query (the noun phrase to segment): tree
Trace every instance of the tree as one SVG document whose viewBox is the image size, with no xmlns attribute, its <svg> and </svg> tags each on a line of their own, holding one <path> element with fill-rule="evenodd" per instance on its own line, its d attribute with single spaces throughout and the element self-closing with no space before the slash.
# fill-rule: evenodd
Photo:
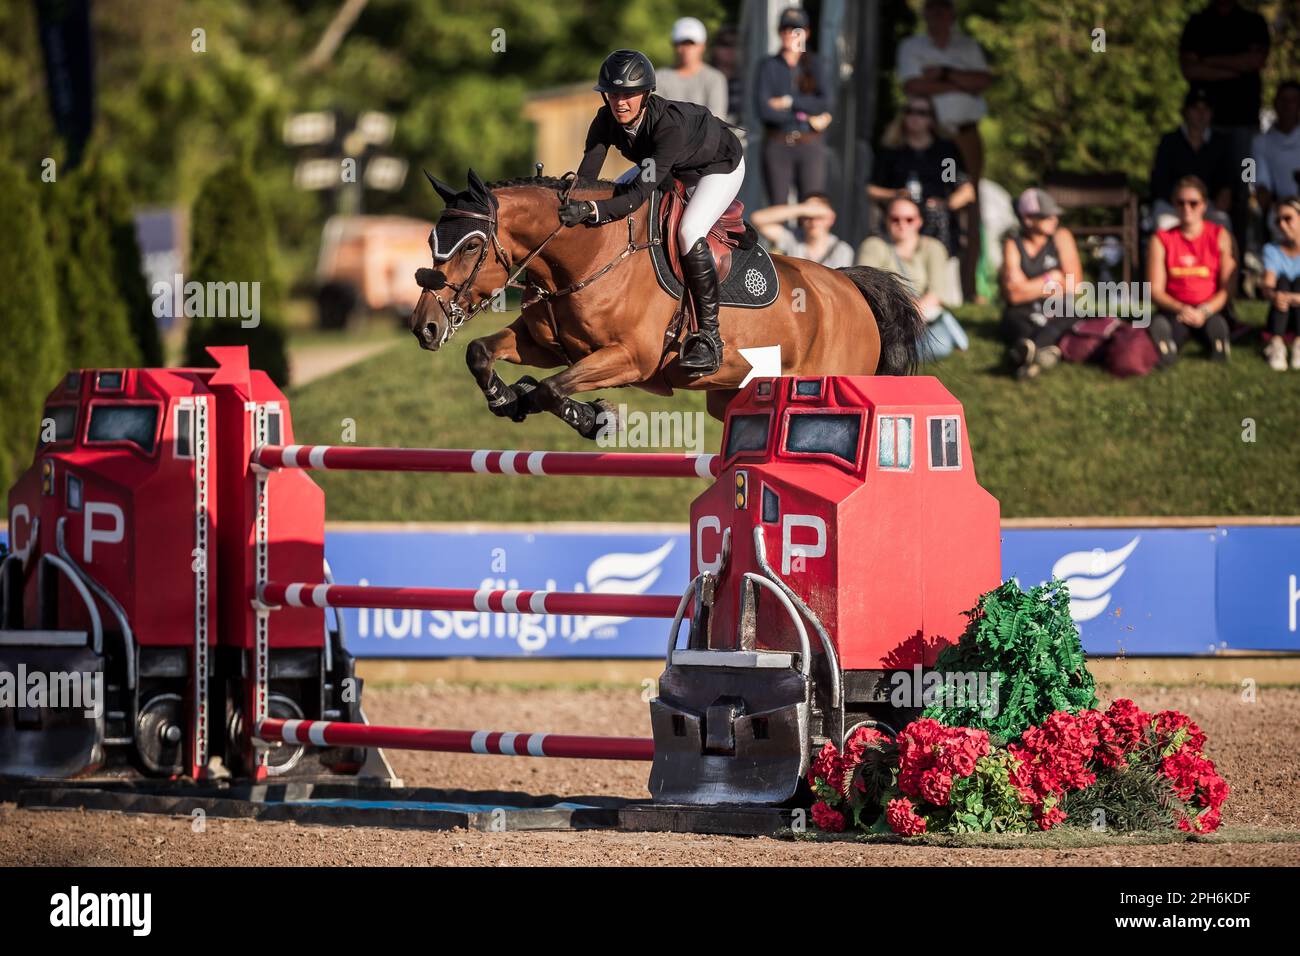
<svg viewBox="0 0 1300 956">
<path fill-rule="evenodd" d="M 100 216 L 88 188 L 87 176 L 78 171 L 46 185 L 46 221 L 57 286 L 59 320 L 64 329 L 68 364 L 75 368 L 125 367 L 139 365 L 140 353 L 131 335 L 126 306 L 121 297 L 114 273 L 114 257 L 108 225 Z"/>
<path fill-rule="evenodd" d="M 62 330 L 57 320 L 54 271 L 45 243 L 45 226 L 32 178 L 8 162 L 0 162 L 0 222 L 10 224 L 8 237 L 0 245 L 0 328 L 0 421 L 0 486 L 7 489 L 21 468 L 28 464 L 37 435 L 43 399 L 67 367 Z"/>
<path fill-rule="evenodd" d="M 125 307 L 131 335 L 142 363 L 147 367 L 162 367 L 164 359 L 157 318 L 153 312 L 153 300 L 143 268 L 142 256 L 137 236 L 131 200 L 126 190 L 125 179 L 114 162 L 96 155 L 85 169 L 86 187 L 95 217 L 106 226 L 111 254 L 110 270 L 120 299 Z"/>
<path fill-rule="evenodd" d="M 204 183 L 194 207 L 191 226 L 193 245 L 187 287 L 192 281 L 204 289 L 231 290 L 236 283 L 244 306 L 251 305 L 256 294 L 257 313 L 250 316 L 239 314 L 210 314 L 216 297 L 206 294 L 198 315 L 187 306 L 190 322 L 186 343 L 186 365 L 201 366 L 211 363 L 203 349 L 210 345 L 248 345 L 252 367 L 264 369 L 277 384 L 288 384 L 288 367 L 281 310 L 281 288 L 275 273 L 276 251 L 271 216 L 252 176 L 241 162 L 231 162 L 210 176 Z M 228 305 L 227 291 L 221 293 L 222 300 Z"/>
</svg>

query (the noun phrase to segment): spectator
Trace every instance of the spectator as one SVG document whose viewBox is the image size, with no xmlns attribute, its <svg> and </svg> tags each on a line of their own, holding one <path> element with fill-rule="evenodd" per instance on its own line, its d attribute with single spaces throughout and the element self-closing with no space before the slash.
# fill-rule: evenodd
<svg viewBox="0 0 1300 956">
<path fill-rule="evenodd" d="M 1041 189 L 1031 188 L 1022 193 L 1015 206 L 1021 229 L 1005 239 L 1003 251 L 1003 266 L 999 278 L 1002 295 L 1006 304 L 1002 319 L 1002 334 L 1009 347 L 1008 356 L 1018 378 L 1032 378 L 1056 365 L 1060 359 L 1059 340 L 1075 320 L 1063 306 L 1071 298 L 1081 277 L 1081 266 L 1076 242 L 1071 232 L 1060 224 L 1060 207 L 1050 195 Z"/>
<path fill-rule="evenodd" d="M 1170 366 L 1188 339 L 1194 336 L 1204 342 L 1214 361 L 1226 361 L 1229 355 L 1229 326 L 1224 310 L 1228 303 L 1230 282 L 1236 269 L 1229 231 L 1204 218 L 1209 195 L 1205 184 L 1195 177 L 1187 177 L 1176 184 L 1172 198 L 1180 220 L 1174 228 L 1157 232 L 1150 241 L 1148 256 L 1148 276 L 1152 301 L 1157 311 L 1151 321 L 1150 333 L 1158 351 L 1160 368 Z"/>
<path fill-rule="evenodd" d="M 683 17 L 674 22 L 671 36 L 675 55 L 674 67 L 657 70 L 657 92 L 666 99 L 695 103 L 706 107 L 717 117 L 726 120 L 729 114 L 727 79 L 720 71 L 704 62 L 707 33 L 702 21 L 692 17 Z"/>
<path fill-rule="evenodd" d="M 1267 321 L 1265 356 L 1271 368 L 1280 372 L 1287 368 L 1287 346 L 1289 342 L 1291 368 L 1300 370 L 1300 198 L 1290 196 L 1276 204 L 1276 217 L 1281 238 L 1279 242 L 1265 244 L 1263 253 L 1264 273 L 1262 288 L 1264 297 L 1271 305 Z"/>
<path fill-rule="evenodd" d="M 1275 95 L 1274 104 L 1276 118 L 1269 130 L 1255 137 L 1251 152 L 1257 163 L 1257 194 L 1262 210 L 1267 214 L 1275 198 L 1297 194 L 1300 190 L 1300 81 L 1288 80 L 1280 84 Z"/>
<path fill-rule="evenodd" d="M 967 241 L 962 260 L 962 284 L 967 298 L 973 300 L 975 279 L 980 251 L 978 188 L 984 161 L 982 138 L 979 131 L 979 123 L 988 111 L 982 95 L 993 79 L 983 52 L 976 41 L 955 27 L 955 12 L 952 0 L 927 0 L 924 7 L 926 32 L 909 37 L 900 44 L 897 59 L 897 71 L 905 94 L 927 96 L 933 100 L 937 122 L 950 130 L 961 152 L 967 173 L 976 190 L 967 213 Z"/>
<path fill-rule="evenodd" d="M 811 194 L 802 203 L 776 205 L 755 211 L 750 218 L 754 228 L 782 254 L 812 260 L 832 269 L 853 265 L 853 250 L 849 244 L 833 234 L 832 229 L 837 216 L 826 194 Z M 797 217 L 802 240 L 784 224 Z"/>
<path fill-rule="evenodd" d="M 1259 14 L 1245 9 L 1235 0 L 1211 0 L 1204 9 L 1190 17 L 1180 39 L 1180 66 L 1188 84 L 1206 89 L 1214 115 L 1215 131 L 1227 140 L 1229 161 L 1234 170 L 1232 215 L 1233 233 L 1244 240 L 1249 219 L 1249 193 L 1241 174 L 1242 162 L 1250 153 L 1253 139 L 1257 133 L 1261 106 L 1261 72 L 1267 60 L 1270 43 L 1267 23 Z"/>
<path fill-rule="evenodd" d="M 965 332 L 949 310 L 960 306 L 962 298 L 948 263 L 947 251 L 938 240 L 921 234 L 922 210 L 910 197 L 899 197 L 890 202 L 886 211 L 887 238 L 873 236 L 866 239 L 858 251 L 857 264 L 896 273 L 908 283 L 926 320 L 928 333 L 922 345 L 924 360 L 933 361 L 948 355 L 955 349 L 965 350 L 969 343 Z"/>
<path fill-rule="evenodd" d="M 1178 222 L 1177 215 L 1170 201 L 1175 183 L 1187 176 L 1196 176 L 1208 184 L 1214 204 L 1207 213 L 1208 219 L 1231 229 L 1230 216 L 1234 171 L 1231 167 L 1227 140 L 1221 136 L 1214 136 L 1212 130 L 1213 110 L 1204 87 L 1193 87 L 1186 94 L 1183 109 L 1183 125 L 1163 136 L 1158 146 L 1151 174 L 1150 189 L 1157 229 L 1170 229 Z"/>
<path fill-rule="evenodd" d="M 791 186 L 797 183 L 799 200 L 826 190 L 826 151 L 822 136 L 832 119 L 833 93 L 829 76 L 820 58 L 807 50 L 809 23 L 807 14 L 800 8 L 790 7 L 781 14 L 778 26 L 781 44 L 781 51 L 759 62 L 755 82 L 756 106 L 766 134 L 763 156 L 763 172 L 769 201 L 775 205 L 787 203 Z"/>
<path fill-rule="evenodd" d="M 739 36 L 735 26 L 724 26 L 716 35 L 711 54 L 711 65 L 721 72 L 726 79 L 728 90 L 728 122 L 740 123 L 743 109 L 743 82 L 740 64 Z M 737 130 L 738 136 L 742 132 Z"/>
<path fill-rule="evenodd" d="M 958 248 L 955 212 L 974 202 L 975 188 L 968 180 L 959 148 L 936 123 L 933 105 L 926 95 L 909 96 L 901 115 L 892 122 L 883 135 L 881 147 L 876 156 L 867 195 L 882 204 L 900 197 L 909 197 L 922 208 L 924 221 L 922 234 L 938 239 L 951 255 L 956 255 Z"/>
</svg>

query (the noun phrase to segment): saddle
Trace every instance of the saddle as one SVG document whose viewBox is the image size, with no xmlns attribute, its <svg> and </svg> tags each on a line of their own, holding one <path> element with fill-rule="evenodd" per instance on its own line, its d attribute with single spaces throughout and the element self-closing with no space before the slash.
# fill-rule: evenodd
<svg viewBox="0 0 1300 956">
<path fill-rule="evenodd" d="M 776 300 L 781 285 L 771 258 L 759 242 L 757 234 L 742 218 L 743 204 L 735 200 L 712 228 L 707 237 L 719 278 L 720 306 L 762 309 Z M 674 298 L 682 301 L 685 289 L 676 234 L 686 203 L 685 188 L 674 179 L 671 188 L 665 192 L 655 191 L 650 199 L 649 222 L 651 259 L 660 288 Z M 693 311 L 687 306 L 677 312 L 670 335 L 675 334 L 683 316 Z"/>
<path fill-rule="evenodd" d="M 744 205 L 738 200 L 733 200 L 717 222 L 710 229 L 707 238 L 720 284 L 729 276 L 732 263 L 732 250 L 738 248 L 746 238 L 747 226 L 743 219 Z M 657 215 L 661 228 L 661 235 L 665 237 L 675 237 L 688 201 L 684 184 L 673 178 L 670 190 L 663 195 Z M 668 242 L 668 260 L 673 275 L 679 282 L 684 279 L 681 268 L 679 242 Z"/>
</svg>

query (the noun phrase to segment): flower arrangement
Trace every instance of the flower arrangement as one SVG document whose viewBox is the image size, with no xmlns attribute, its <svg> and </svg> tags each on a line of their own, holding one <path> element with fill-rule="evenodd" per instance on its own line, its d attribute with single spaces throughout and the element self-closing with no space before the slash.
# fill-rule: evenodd
<svg viewBox="0 0 1300 956">
<path fill-rule="evenodd" d="M 827 743 L 808 771 L 808 781 L 818 799 L 811 809 L 814 822 L 823 831 L 840 832 L 850 827 L 913 836 L 923 833 L 1022 832 L 1064 825 L 1092 826 L 1100 809 L 1109 828 L 1134 829 L 1154 825 L 1176 825 L 1184 831 L 1207 833 L 1217 829 L 1229 787 L 1203 752 L 1206 736 L 1190 718 L 1176 711 L 1147 714 L 1129 699 L 1116 700 L 1106 711 L 1052 712 L 1042 723 L 1026 730 L 1020 742 L 998 746 L 983 729 L 946 726 L 928 717 L 911 722 L 892 740 L 874 728 L 860 728 L 851 735 L 843 753 Z"/>
</svg>

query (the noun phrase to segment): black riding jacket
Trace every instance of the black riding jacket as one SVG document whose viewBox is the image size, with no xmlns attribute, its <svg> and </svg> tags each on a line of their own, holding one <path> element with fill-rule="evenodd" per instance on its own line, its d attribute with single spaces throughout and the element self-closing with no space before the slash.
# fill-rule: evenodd
<svg viewBox="0 0 1300 956">
<path fill-rule="evenodd" d="M 640 174 L 630 183 L 616 185 L 612 198 L 595 201 L 601 222 L 625 217 L 642 205 L 656 188 L 662 188 L 671 176 L 692 187 L 704 175 L 731 172 L 737 167 L 743 154 L 742 146 L 730 127 L 704 107 L 697 104 L 668 100 L 651 93 L 634 136 L 630 137 L 606 105 L 598 111 L 588 131 L 583 159 L 578 170 L 579 178 L 596 179 L 611 145 L 629 161 L 641 165 L 647 159 L 653 160 L 653 179 L 649 182 Z"/>
</svg>

